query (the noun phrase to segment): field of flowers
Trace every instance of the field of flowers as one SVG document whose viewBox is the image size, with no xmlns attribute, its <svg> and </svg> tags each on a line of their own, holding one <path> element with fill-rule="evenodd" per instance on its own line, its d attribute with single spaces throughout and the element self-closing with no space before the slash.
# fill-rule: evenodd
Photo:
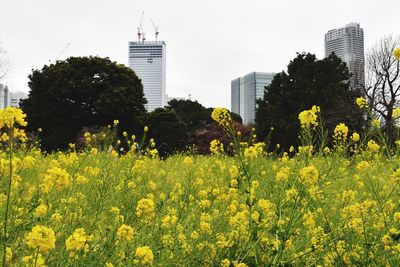
<svg viewBox="0 0 400 267">
<path fill-rule="evenodd" d="M 0 222 L 3 266 L 196 266 L 257 266 L 274 265 L 297 266 L 337 266 L 356 265 L 398 266 L 400 262 L 400 160 L 396 150 L 387 153 L 384 145 L 377 140 L 365 140 L 356 133 L 349 133 L 346 125 L 342 124 L 335 129 L 335 147 L 316 149 L 312 144 L 318 128 L 318 106 L 299 115 L 304 145 L 279 155 L 265 152 L 263 143 L 240 143 L 239 136 L 231 127 L 228 113 L 222 109 L 215 109 L 212 117 L 232 135 L 232 145 L 236 147 L 235 156 L 225 156 L 220 142 L 212 141 L 210 148 L 212 156 L 176 155 L 161 161 L 152 147 L 142 151 L 133 150 L 123 156 L 112 150 L 102 151 L 90 146 L 84 150 L 44 154 L 38 149 L 17 145 L 17 139 L 25 139 L 25 133 L 16 125 L 24 126 L 24 115 L 17 109 L 8 109 L 1 113 L 2 142 L 6 144 L 0 155 Z"/>
</svg>

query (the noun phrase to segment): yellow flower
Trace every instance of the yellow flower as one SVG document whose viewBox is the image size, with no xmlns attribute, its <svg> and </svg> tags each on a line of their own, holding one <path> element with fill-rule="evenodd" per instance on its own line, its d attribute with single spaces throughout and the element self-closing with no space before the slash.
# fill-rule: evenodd
<svg viewBox="0 0 400 267">
<path fill-rule="evenodd" d="M 46 215 L 48 210 L 47 206 L 44 204 L 40 204 L 35 210 L 33 213 L 35 217 L 42 217 Z"/>
<path fill-rule="evenodd" d="M 51 219 L 52 221 L 57 222 L 61 221 L 62 217 L 60 213 L 56 212 L 57 213 L 52 214 Z"/>
<path fill-rule="evenodd" d="M 400 116 L 400 107 L 393 109 L 393 114 L 392 115 L 394 119 L 398 119 Z"/>
<path fill-rule="evenodd" d="M 244 149 L 244 156 L 247 158 L 257 158 L 257 157 L 262 155 L 264 151 L 265 144 L 264 142 L 260 142 Z"/>
<path fill-rule="evenodd" d="M 311 128 L 315 129 L 316 126 L 318 126 L 318 122 L 317 121 L 318 118 L 317 113 L 320 112 L 320 108 L 317 106 L 313 106 L 312 109 L 308 110 L 305 110 L 299 113 L 298 118 L 300 121 L 301 127 L 304 128 Z"/>
<path fill-rule="evenodd" d="M 88 247 L 88 242 L 92 239 L 91 236 L 86 235 L 85 230 L 84 228 L 79 228 L 75 230 L 73 234 L 68 237 L 65 243 L 66 249 L 71 252 L 70 253 L 70 257 L 74 257 L 76 252 L 87 249 Z"/>
<path fill-rule="evenodd" d="M 43 175 L 43 179 L 41 184 L 40 187 L 44 193 L 48 193 L 52 190 L 53 186 L 57 191 L 60 191 L 65 188 L 69 186 L 70 180 L 70 176 L 67 171 L 56 166 L 53 167 L 47 170 L 47 172 Z"/>
<path fill-rule="evenodd" d="M 136 214 L 139 218 L 143 218 L 146 221 L 148 221 L 152 219 L 155 215 L 155 206 L 154 202 L 152 198 L 144 198 L 140 200 L 139 199 L 136 209 Z"/>
<path fill-rule="evenodd" d="M 376 119 L 373 119 L 371 123 L 373 127 L 379 128 L 381 124 L 380 120 Z"/>
<path fill-rule="evenodd" d="M 288 201 L 293 201 L 297 199 L 295 198 L 297 198 L 299 194 L 298 190 L 294 189 L 296 188 L 293 188 L 293 187 L 285 191 L 285 200 Z"/>
<path fill-rule="evenodd" d="M 400 47 L 395 49 L 394 48 L 393 56 L 396 60 L 400 60 Z"/>
<path fill-rule="evenodd" d="M 248 265 L 244 263 L 240 263 L 234 262 L 234 267 L 248 267 Z"/>
<path fill-rule="evenodd" d="M 4 132 L 1 136 L 0 139 L 0 141 L 4 142 L 8 142 L 6 141 L 10 140 L 10 138 L 7 133 Z"/>
<path fill-rule="evenodd" d="M 169 213 L 171 214 L 167 214 L 162 220 L 162 222 L 161 227 L 165 228 L 169 228 L 173 226 L 177 223 L 178 219 L 178 217 L 176 215 L 176 211 L 175 209 L 171 209 Z"/>
<path fill-rule="evenodd" d="M 312 165 L 305 167 L 300 170 L 300 180 L 304 183 L 310 185 L 312 185 L 316 183 L 318 179 L 319 175 L 319 173 L 317 169 Z"/>
<path fill-rule="evenodd" d="M 248 148 L 245 148 L 244 151 L 244 156 L 247 158 L 256 158 L 258 155 L 257 150 L 252 146 Z"/>
<path fill-rule="evenodd" d="M 287 181 L 289 176 L 290 168 L 286 166 L 286 167 L 281 168 L 279 172 L 276 175 L 276 180 L 278 181 L 282 181 L 286 182 Z"/>
<path fill-rule="evenodd" d="M 358 142 L 360 139 L 360 135 L 356 132 L 354 132 L 351 137 L 351 140 L 354 142 Z"/>
<path fill-rule="evenodd" d="M 31 156 L 27 155 L 29 156 L 25 156 L 23 159 L 23 160 L 22 164 L 24 168 L 30 168 L 34 166 L 35 164 L 35 158 Z"/>
<path fill-rule="evenodd" d="M 144 128 L 144 132 L 148 132 L 148 128 L 149 130 L 148 126 L 145 126 Z M 134 141 L 134 138 L 133 139 Z"/>
<path fill-rule="evenodd" d="M 311 145 L 309 146 L 299 146 L 298 148 L 299 154 L 302 154 L 311 156 L 313 151 L 313 146 Z"/>
<path fill-rule="evenodd" d="M 225 127 L 230 125 L 232 121 L 230 114 L 228 110 L 224 108 L 214 108 L 214 109 L 211 115 L 212 119 L 218 123 L 220 125 Z"/>
<path fill-rule="evenodd" d="M 26 238 L 26 242 L 28 246 L 32 248 L 37 249 L 42 253 L 48 253 L 50 250 L 55 248 L 55 242 L 56 240 L 54 231 L 50 228 L 41 225 L 37 225 L 32 228 L 31 232 L 29 232 Z"/>
<path fill-rule="evenodd" d="M 394 215 L 394 220 L 397 224 L 398 223 L 400 222 L 400 212 L 395 212 Z"/>
<path fill-rule="evenodd" d="M 367 146 L 368 150 L 370 150 L 372 152 L 378 152 L 380 148 L 380 147 L 375 141 L 371 140 L 369 142 L 368 140 Z"/>
<path fill-rule="evenodd" d="M 222 259 L 220 266 L 223 267 L 229 267 L 230 265 L 230 261 L 228 259 L 224 259 L 223 261 Z"/>
<path fill-rule="evenodd" d="M 28 124 L 25 120 L 26 116 L 21 109 L 13 107 L 7 107 L 4 109 L 0 109 L 0 128 L 6 127 L 8 128 L 12 128 L 15 126 L 19 126 L 17 125 L 24 127 Z"/>
<path fill-rule="evenodd" d="M 152 265 L 154 260 L 154 256 L 152 251 L 150 247 L 146 246 L 138 246 L 135 253 L 135 257 L 134 264 L 147 265 Z"/>
<path fill-rule="evenodd" d="M 183 159 L 183 163 L 188 166 L 193 164 L 193 159 L 189 156 L 187 156 Z"/>
<path fill-rule="evenodd" d="M 7 247 L 6 248 L 6 261 L 7 263 L 11 263 L 13 256 L 13 254 L 11 248 Z"/>
<path fill-rule="evenodd" d="M 119 124 L 119 120 L 115 119 L 113 122 L 114 126 L 117 126 Z"/>
<path fill-rule="evenodd" d="M 367 107 L 368 106 L 368 102 L 365 98 L 361 97 L 359 97 L 356 99 L 356 103 L 359 107 L 360 108 L 362 109 Z"/>
<path fill-rule="evenodd" d="M 209 151 L 210 149 L 211 154 L 215 154 L 215 155 L 223 153 L 224 151 L 223 143 L 222 143 L 218 140 L 215 139 L 210 142 L 210 146 Z"/>
<path fill-rule="evenodd" d="M 207 213 L 202 213 L 200 217 L 200 229 L 202 232 L 210 234 L 212 232 L 211 227 L 211 215 Z"/>
<path fill-rule="evenodd" d="M 76 174 L 76 176 L 75 180 L 77 184 L 87 184 L 89 181 L 90 180 L 86 177 L 82 175 L 78 174 Z"/>
<path fill-rule="evenodd" d="M 134 229 L 130 226 L 123 224 L 118 228 L 116 235 L 118 241 L 132 241 L 134 236 Z"/>
<path fill-rule="evenodd" d="M 230 187 L 235 188 L 239 187 L 238 186 L 238 180 L 236 179 L 232 179 L 230 182 Z"/>
<path fill-rule="evenodd" d="M 359 172 L 361 172 L 365 170 L 370 167 L 370 164 L 366 161 L 360 161 L 362 162 L 358 163 L 356 167 Z"/>
<path fill-rule="evenodd" d="M 347 138 L 348 132 L 348 128 L 344 123 L 340 123 L 335 127 L 334 132 L 334 138 L 338 143 L 343 142 L 345 142 Z"/>
<path fill-rule="evenodd" d="M 37 254 L 33 255 L 25 256 L 22 258 L 22 262 L 25 263 L 25 266 L 45 267 L 46 267 L 44 258 L 43 258 L 42 254 L 39 253 L 36 255 Z"/>
</svg>

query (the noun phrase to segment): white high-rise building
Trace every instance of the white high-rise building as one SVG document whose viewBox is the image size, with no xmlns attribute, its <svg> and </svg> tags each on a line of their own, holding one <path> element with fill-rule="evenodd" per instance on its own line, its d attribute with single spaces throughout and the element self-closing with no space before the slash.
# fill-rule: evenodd
<svg viewBox="0 0 400 267">
<path fill-rule="evenodd" d="M 0 109 L 3 109 L 10 105 L 10 93 L 8 88 L 7 85 L 1 84 L 0 85 Z"/>
<path fill-rule="evenodd" d="M 150 112 L 157 108 L 165 106 L 167 101 L 166 94 L 166 45 L 164 41 L 139 41 L 137 42 L 129 42 L 129 67 L 133 69 L 138 77 L 141 79 L 143 86 L 145 98 L 147 99 L 146 110 Z"/>
<path fill-rule="evenodd" d="M 276 73 L 253 72 L 241 77 L 240 77 L 231 81 L 231 111 L 240 115 L 242 119 L 243 124 L 253 123 L 255 119 L 255 115 L 257 106 L 256 101 L 258 99 L 262 99 L 264 95 L 265 86 L 269 85 L 272 81 Z"/>
<path fill-rule="evenodd" d="M 334 53 L 346 63 L 349 71 L 352 75 L 350 82 L 353 89 L 359 88 L 365 84 L 364 53 L 364 36 L 363 29 L 361 28 L 359 23 L 349 23 L 345 27 L 336 29 L 329 30 L 325 35 L 325 57 L 327 57 L 332 53 Z"/>
<path fill-rule="evenodd" d="M 7 85 L 1 84 L 0 85 L 0 109 L 3 109 L 9 106 L 14 107 L 19 107 L 19 104 L 22 99 L 25 99 L 29 96 L 25 93 L 19 91 L 13 92 L 9 90 Z"/>
</svg>

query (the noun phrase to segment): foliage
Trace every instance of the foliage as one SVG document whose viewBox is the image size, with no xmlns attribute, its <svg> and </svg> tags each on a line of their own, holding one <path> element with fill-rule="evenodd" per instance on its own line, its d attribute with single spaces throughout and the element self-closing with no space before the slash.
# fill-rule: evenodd
<svg viewBox="0 0 400 267">
<path fill-rule="evenodd" d="M 223 144 L 227 153 L 232 154 L 233 150 L 230 144 L 231 141 L 229 137 L 222 127 L 214 123 L 213 123 L 195 131 L 192 136 L 193 144 L 195 149 L 197 153 L 202 155 L 206 155 L 210 153 L 210 141 L 217 140 Z M 240 131 L 242 136 L 242 141 L 248 141 L 251 139 L 251 135 L 252 131 L 251 127 L 243 125 L 239 123 L 235 123 L 234 127 L 236 131 Z"/>
<path fill-rule="evenodd" d="M 182 100 L 178 100 L 174 99 L 169 101 L 166 109 L 172 110 L 176 112 L 180 119 L 187 125 L 189 133 L 192 133 L 198 129 L 205 127 L 207 125 L 212 123 L 211 115 L 213 108 L 206 108 L 196 100 L 195 101 L 188 99 Z M 236 122 L 242 123 L 242 120 L 239 114 L 231 113 L 232 119 Z"/>
<path fill-rule="evenodd" d="M 225 146 L 229 144 L 226 134 L 222 130 L 222 128 L 216 126 L 212 120 L 211 115 L 213 108 L 206 108 L 198 102 L 189 99 L 183 100 L 177 100 L 175 99 L 170 101 L 165 109 L 174 111 L 181 120 L 186 124 L 187 128 L 188 144 L 193 145 L 200 154 L 209 154 L 209 144 L 212 139 L 217 139 L 223 142 Z M 240 115 L 230 112 L 232 120 L 241 124 L 242 122 Z M 245 129 L 247 127 L 236 126 L 241 129 Z"/>
<path fill-rule="evenodd" d="M 145 111 L 144 105 L 146 101 L 143 94 L 143 88 L 139 79 L 131 69 L 111 61 L 107 58 L 91 57 L 72 57 L 62 61 L 58 61 L 54 64 L 46 65 L 40 70 L 34 70 L 30 76 L 29 86 L 31 90 L 27 99 L 22 101 L 22 108 L 28 117 L 28 130 L 35 131 L 39 128 L 43 130 L 41 134 L 42 148 L 46 150 L 65 149 L 70 143 L 75 141 L 79 132 L 85 127 L 96 126 L 105 126 L 112 123 L 115 118 L 120 121 L 119 129 L 132 132 L 142 128 Z"/>
<path fill-rule="evenodd" d="M 317 60 L 314 54 L 298 54 L 289 64 L 287 72 L 282 72 L 276 75 L 270 85 L 266 87 L 263 99 L 258 101 L 258 107 L 255 120 L 256 122 L 257 136 L 263 141 L 272 129 L 271 137 L 272 147 L 278 144 L 286 148 L 297 144 L 297 135 L 299 128 L 297 117 L 300 111 L 311 108 L 311 106 L 316 105 L 320 106 L 323 111 L 322 114 L 325 120 L 325 125 L 328 132 L 332 132 L 337 123 L 344 122 L 352 129 L 359 129 L 363 124 L 362 112 L 358 109 L 354 102 L 357 93 L 349 90 L 349 73 L 345 64 L 339 58 L 332 54 L 328 57 L 321 60 Z"/>
<path fill-rule="evenodd" d="M 196 101 L 190 100 L 191 99 L 179 100 L 174 99 L 169 101 L 166 109 L 175 111 L 178 116 L 187 126 L 188 130 L 190 133 L 212 122 L 209 111 L 202 105 Z"/>
<path fill-rule="evenodd" d="M 162 157 L 170 154 L 176 152 L 183 150 L 186 146 L 188 141 L 188 137 L 187 128 L 184 122 L 177 116 L 176 112 L 166 109 L 159 108 L 148 114 L 149 135 L 156 140 L 156 147 Z"/>
</svg>

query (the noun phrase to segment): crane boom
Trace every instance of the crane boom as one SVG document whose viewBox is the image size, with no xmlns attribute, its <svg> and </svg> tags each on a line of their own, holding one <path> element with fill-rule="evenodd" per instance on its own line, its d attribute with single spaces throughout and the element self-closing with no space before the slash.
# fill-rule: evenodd
<svg viewBox="0 0 400 267">
<path fill-rule="evenodd" d="M 139 26 L 137 29 L 138 33 L 137 31 L 138 39 L 140 42 L 142 35 L 144 35 L 142 26 L 144 14 L 144 12 L 143 10 L 140 21 Z"/>
<path fill-rule="evenodd" d="M 153 26 L 155 33 L 155 41 L 157 41 L 158 33 L 159 35 L 158 26 L 155 25 L 152 19 L 150 19 L 151 22 Z"/>
<path fill-rule="evenodd" d="M 71 44 L 69 41 L 59 54 L 56 58 L 55 61 L 57 61 L 62 55 L 65 51 Z"/>
</svg>

